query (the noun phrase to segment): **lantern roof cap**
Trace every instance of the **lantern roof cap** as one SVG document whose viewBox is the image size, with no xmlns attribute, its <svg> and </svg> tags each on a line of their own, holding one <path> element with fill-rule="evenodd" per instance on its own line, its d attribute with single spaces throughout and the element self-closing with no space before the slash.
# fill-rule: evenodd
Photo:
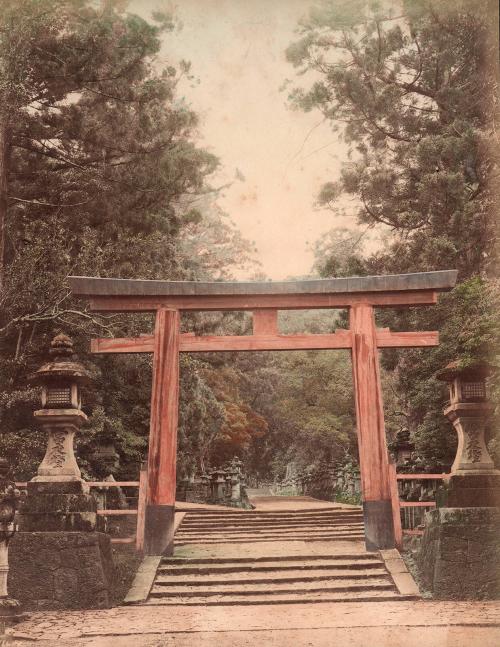
<svg viewBox="0 0 500 647">
<path fill-rule="evenodd" d="M 50 361 L 44 364 L 33 374 L 28 379 L 29 382 L 35 384 L 43 384 L 64 379 L 81 384 L 89 384 L 92 380 L 90 372 L 76 359 L 73 347 L 73 341 L 67 334 L 60 333 L 51 341 L 49 351 Z"/>
<path fill-rule="evenodd" d="M 439 371 L 435 374 L 436 379 L 447 382 L 450 382 L 459 377 L 466 379 L 483 379 L 485 378 L 495 371 L 496 367 L 484 361 L 476 361 L 467 365 L 461 360 L 456 360 L 451 362 L 444 368 Z"/>
</svg>

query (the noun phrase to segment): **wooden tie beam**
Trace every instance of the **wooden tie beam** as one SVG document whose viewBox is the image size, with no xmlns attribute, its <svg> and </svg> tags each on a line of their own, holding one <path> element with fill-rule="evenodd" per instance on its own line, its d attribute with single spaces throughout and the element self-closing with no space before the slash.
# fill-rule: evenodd
<svg viewBox="0 0 500 647">
<path fill-rule="evenodd" d="M 89 300 L 91 310 L 111 312 L 156 312 L 155 334 L 125 339 L 96 339 L 92 341 L 92 353 L 154 353 L 144 546 L 146 555 L 172 554 L 175 500 L 179 365 L 179 352 L 209 352 L 328 349 L 351 349 L 366 540 L 368 551 L 394 547 L 395 543 L 391 503 L 391 487 L 385 433 L 378 355 L 378 348 L 401 347 L 430 347 L 439 344 L 437 332 L 393 332 L 375 327 L 374 308 L 430 305 L 437 302 L 438 292 L 449 290 L 455 285 L 457 272 L 449 270 L 414 274 L 286 282 L 224 283 L 149 281 L 84 277 L 68 277 L 73 293 Z M 184 311 L 221 310 L 253 310 L 253 334 L 246 336 L 198 336 L 180 333 L 180 313 Z M 349 308 L 350 328 L 323 335 L 281 335 L 278 330 L 278 309 L 313 309 L 317 308 Z"/>
<path fill-rule="evenodd" d="M 196 336 L 189 334 L 180 334 L 179 352 L 211 352 L 256 351 L 311 350 L 342 349 L 348 349 L 353 347 L 351 330 L 338 330 L 331 334 L 260 335 L 236 336 Z M 377 329 L 376 334 L 377 347 L 381 348 L 400 347 L 430 347 L 439 345 L 439 333 L 435 331 L 394 333 L 384 329 Z M 91 352 L 96 353 L 141 353 L 154 351 L 154 335 L 147 335 L 136 338 L 99 338 L 91 340 Z"/>
</svg>

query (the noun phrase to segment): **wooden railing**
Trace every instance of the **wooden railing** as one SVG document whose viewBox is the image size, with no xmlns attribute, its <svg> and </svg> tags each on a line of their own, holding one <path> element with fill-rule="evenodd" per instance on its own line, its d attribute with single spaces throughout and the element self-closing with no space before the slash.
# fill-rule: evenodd
<svg viewBox="0 0 500 647">
<path fill-rule="evenodd" d="M 111 537 L 111 543 L 116 544 L 130 544 L 135 543 L 136 551 L 142 551 L 144 543 L 144 526 L 145 514 L 146 486 L 147 482 L 145 469 L 141 469 L 140 474 L 139 481 L 89 481 L 85 483 L 91 488 L 138 487 L 138 498 L 137 509 L 97 509 L 97 515 L 106 517 L 117 516 L 136 516 L 136 533 L 127 537 Z M 23 489 L 27 487 L 27 482 L 16 482 L 16 487 Z"/>
<path fill-rule="evenodd" d="M 392 462 L 389 466 L 392 506 L 396 545 L 398 548 L 402 548 L 402 543 L 403 535 L 422 535 L 423 531 L 417 527 L 423 523 L 425 512 L 436 507 L 436 500 L 425 500 L 411 501 L 401 500 L 401 493 L 398 484 L 404 481 L 443 481 L 449 478 L 450 474 L 430 474 L 396 473 L 396 465 Z"/>
</svg>

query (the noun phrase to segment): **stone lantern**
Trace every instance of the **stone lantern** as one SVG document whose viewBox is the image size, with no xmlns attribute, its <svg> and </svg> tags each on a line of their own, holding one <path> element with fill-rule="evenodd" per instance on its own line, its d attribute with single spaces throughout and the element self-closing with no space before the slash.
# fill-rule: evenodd
<svg viewBox="0 0 500 647">
<path fill-rule="evenodd" d="M 458 444 L 456 457 L 452 466 L 447 505 L 457 507 L 496 506 L 500 503 L 500 471 L 496 470 L 487 449 L 485 439 L 485 422 L 494 407 L 487 400 L 485 379 L 493 369 L 485 363 L 478 363 L 464 368 L 456 361 L 449 364 L 436 375 L 437 379 L 449 383 L 450 402 L 443 412 L 452 423 L 458 435 Z"/>
<path fill-rule="evenodd" d="M 425 514 L 425 527 L 417 559 L 420 573 L 424 586 L 432 591 L 435 599 L 457 600 L 474 599 L 497 599 L 500 588 L 500 553 L 498 549 L 498 539 L 500 535 L 500 472 L 495 469 L 485 443 L 485 422 L 493 407 L 487 401 L 485 380 L 493 368 L 484 363 L 478 363 L 464 368 L 456 361 L 448 365 L 435 376 L 449 385 L 450 402 L 443 412 L 452 423 L 458 434 L 458 446 L 447 487 L 443 490 L 438 506 Z"/>
<path fill-rule="evenodd" d="M 104 608 L 111 604 L 113 567 L 110 538 L 105 532 L 97 512 L 97 501 L 82 478 L 74 454 L 73 439 L 80 426 L 87 418 L 81 409 L 80 387 L 91 380 L 88 372 L 74 357 L 72 340 L 62 333 L 54 338 L 50 346 L 50 359 L 30 378 L 30 382 L 42 385 L 42 408 L 34 412 L 34 417 L 48 436 L 46 453 L 35 477 L 27 483 L 27 495 L 20 508 L 19 529 L 11 543 L 10 583 L 12 591 L 26 609 L 59 609 Z"/>
<path fill-rule="evenodd" d="M 414 443 L 411 442 L 410 437 L 410 431 L 406 428 L 401 428 L 396 434 L 395 439 L 390 446 L 395 458 L 397 467 L 401 467 L 411 460 L 415 448 Z"/>
<path fill-rule="evenodd" d="M 47 431 L 48 439 L 45 457 L 39 467 L 37 475 L 31 482 L 58 482 L 81 481 L 81 474 L 74 455 L 74 435 L 87 417 L 81 409 L 81 386 L 91 381 L 89 373 L 74 357 L 73 342 L 67 335 L 59 334 L 52 340 L 49 352 L 50 360 L 30 377 L 30 383 L 42 385 L 42 409 L 35 411 L 34 416 L 43 429 Z"/>
</svg>

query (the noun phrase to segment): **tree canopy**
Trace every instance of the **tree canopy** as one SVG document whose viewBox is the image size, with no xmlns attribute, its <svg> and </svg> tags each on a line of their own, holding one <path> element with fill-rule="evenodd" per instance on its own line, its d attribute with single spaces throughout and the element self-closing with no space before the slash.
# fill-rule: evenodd
<svg viewBox="0 0 500 647">
<path fill-rule="evenodd" d="M 384 366 L 391 374 L 396 398 L 385 411 L 389 418 L 399 417 L 401 427 L 409 427 L 428 466 L 448 466 L 454 451 L 455 436 L 442 414 L 445 395 L 433 374 L 451 360 L 460 359 L 463 365 L 482 358 L 491 361 L 498 346 L 498 327 L 494 314 L 498 301 L 498 283 L 492 279 L 497 268 L 496 216 L 498 195 L 498 44 L 491 24 L 498 11 L 493 3 L 410 0 L 401 3 L 401 11 L 391 12 L 386 4 L 375 2 L 346 2 L 326 0 L 315 4 L 298 29 L 299 38 L 287 50 L 288 59 L 301 75 L 289 97 L 294 109 L 319 111 L 350 147 L 350 159 L 342 167 L 341 174 L 324 185 L 317 198 L 319 204 L 340 216 L 345 195 L 357 201 L 357 224 L 367 229 L 383 228 L 386 244 L 370 254 L 362 254 L 363 235 L 347 234 L 336 229 L 316 246 L 316 267 L 322 276 L 395 273 L 458 268 L 460 281 L 452 294 L 441 297 L 438 307 L 379 312 L 377 321 L 396 330 L 441 329 L 441 346 L 433 350 L 384 351 Z"/>
</svg>

